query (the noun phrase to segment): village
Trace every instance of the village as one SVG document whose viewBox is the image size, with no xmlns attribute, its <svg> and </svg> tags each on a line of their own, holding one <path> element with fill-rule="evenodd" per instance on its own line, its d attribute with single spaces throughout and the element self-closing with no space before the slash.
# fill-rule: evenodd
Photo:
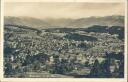
<svg viewBox="0 0 128 82">
<path fill-rule="evenodd" d="M 43 31 L 39 34 L 35 31 L 27 29 L 18 28 L 10 26 L 11 27 L 6 27 L 9 29 L 5 29 L 5 34 L 4 32 L 5 37 L 4 46 L 5 50 L 8 50 L 4 53 L 6 54 L 5 59 L 5 63 L 4 64 L 10 63 L 12 66 L 13 71 L 17 72 L 14 74 L 13 73 L 9 75 L 13 75 L 18 76 L 20 73 L 22 78 L 26 76 L 23 75 L 29 75 L 27 76 L 26 77 L 68 77 L 66 76 L 72 77 L 72 75 L 88 75 L 96 59 L 101 63 L 105 60 L 105 55 L 107 51 L 108 55 L 110 53 L 117 53 L 124 52 L 124 42 L 118 38 L 117 34 L 110 35 L 112 34 L 106 33 L 84 32 L 80 31 L 74 32 L 81 35 L 86 35 L 95 37 L 98 40 L 94 41 L 86 41 L 88 40 L 81 41 L 71 40 L 63 37 L 69 33 L 59 33 L 47 32 Z M 116 66 L 112 65 L 111 67 L 111 71 L 112 73 Z M 61 74 L 59 75 L 51 76 L 53 75 L 51 74 Z M 46 72 L 46 76 L 41 72 Z M 41 73 L 41 75 L 35 74 L 38 72 L 39 74 Z M 116 63 L 119 60 L 115 60 Z M 59 69 L 64 69 L 60 71 Z M 33 74 L 33 72 L 37 72 Z M 65 69 L 62 68 L 64 67 Z M 59 70 L 59 71 L 55 71 L 58 70 Z"/>
</svg>

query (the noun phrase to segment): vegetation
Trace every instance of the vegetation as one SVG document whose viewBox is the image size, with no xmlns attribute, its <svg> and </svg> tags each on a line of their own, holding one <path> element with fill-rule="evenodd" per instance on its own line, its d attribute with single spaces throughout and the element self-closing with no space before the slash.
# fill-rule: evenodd
<svg viewBox="0 0 128 82">
<path fill-rule="evenodd" d="M 82 35 L 74 33 L 72 34 L 73 33 L 69 34 L 63 37 L 70 39 L 70 40 L 81 41 L 87 40 L 88 41 L 96 41 L 97 39 L 97 38 L 90 36 Z"/>
<path fill-rule="evenodd" d="M 82 30 L 86 32 L 91 32 L 104 33 L 108 33 L 113 35 L 114 34 L 118 34 L 119 35 L 118 38 L 120 39 L 124 39 L 124 27 L 118 26 L 110 26 L 112 27 L 104 26 L 103 26 L 96 25 L 92 26 L 88 28 L 83 30 L 82 28 Z"/>
<path fill-rule="evenodd" d="M 100 62 L 96 59 L 91 69 L 91 71 L 88 77 L 95 78 L 103 78 L 118 77 L 123 78 L 124 76 L 124 59 L 123 61 L 122 57 L 123 59 L 123 54 L 120 54 L 123 52 L 119 53 L 119 55 L 122 55 L 122 56 L 119 60 L 120 62 L 117 67 L 115 63 L 114 64 L 115 68 L 113 72 L 111 72 L 111 68 L 110 68 L 112 61 L 113 58 L 117 58 L 116 57 L 116 54 L 115 57 L 113 56 L 114 57 L 112 58 L 110 57 L 112 53 L 108 54 L 107 52 L 106 54 L 106 58 L 102 63 L 98 63 Z M 118 67 L 120 68 L 117 68 Z"/>
<path fill-rule="evenodd" d="M 5 40 L 4 45 L 4 60 L 5 58 L 4 67 L 5 75 L 12 77 L 14 77 L 10 75 L 14 75 L 17 77 L 23 77 L 25 72 L 34 72 L 41 73 L 45 71 L 46 72 L 52 74 L 66 75 L 68 76 L 79 77 L 100 78 L 119 78 L 117 77 L 123 78 L 124 76 L 124 48 L 121 47 L 125 44 L 123 44 L 123 32 L 124 30 L 120 27 L 114 26 L 116 27 L 98 26 L 96 25 L 89 28 L 76 28 L 78 29 L 72 28 L 64 28 L 42 29 L 44 30 L 35 29 L 20 25 L 6 25 L 6 26 L 5 30 L 9 32 L 5 32 L 4 36 Z M 58 33 L 62 34 L 62 36 L 56 35 Z M 21 30 L 22 31 L 24 32 L 20 34 Z M 117 34 L 114 37 L 113 34 Z M 101 57 L 104 60 L 100 60 Z M 109 41 L 107 40 L 105 39 L 109 39 Z M 117 35 L 118 33 L 119 37 Z"/>
</svg>

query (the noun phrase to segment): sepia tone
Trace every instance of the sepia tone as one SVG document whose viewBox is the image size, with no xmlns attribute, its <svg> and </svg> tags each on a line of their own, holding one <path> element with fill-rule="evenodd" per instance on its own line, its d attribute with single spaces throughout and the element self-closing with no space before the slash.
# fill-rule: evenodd
<svg viewBox="0 0 128 82">
<path fill-rule="evenodd" d="M 72 2 L 66 3 L 47 3 L 29 2 L 25 3 L 25 2 L 20 3 L 16 2 L 5 3 L 4 18 L 4 77 L 7 78 L 124 78 L 124 19 L 124 3 L 70 3 Z"/>
</svg>

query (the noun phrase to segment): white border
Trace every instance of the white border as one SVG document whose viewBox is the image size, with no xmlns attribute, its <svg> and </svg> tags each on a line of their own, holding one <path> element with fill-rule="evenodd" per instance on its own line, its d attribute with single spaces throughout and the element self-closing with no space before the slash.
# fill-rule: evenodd
<svg viewBox="0 0 128 82">
<path fill-rule="evenodd" d="M 128 38 L 128 1 L 126 0 L 125 3 L 125 72 L 124 70 L 125 74 L 125 77 L 128 81 L 128 50 L 127 52 L 128 48 L 128 40 L 127 42 Z"/>
<path fill-rule="evenodd" d="M 4 4 L 3 5 L 3 0 L 1 0 L 1 8 L 0 6 L 1 10 L 1 14 L 0 15 L 1 15 L 1 19 L 0 30 L 0 68 L 1 66 L 0 71 L 0 78 L 3 78 L 3 23 L 4 25 L 3 20 L 3 14 L 4 16 L 3 12 L 3 8 Z"/>
<path fill-rule="evenodd" d="M 107 3 L 111 2 L 109 3 L 116 2 L 125 2 L 125 0 L 106 0 L 108 1 L 104 0 L 4 0 L 4 2 L 92 2 L 90 3 L 95 2 L 93 3 L 99 2 L 97 3 L 102 2 L 106 2 L 104 3 L 108 2 Z"/>
<path fill-rule="evenodd" d="M 4 25 L 3 27 L 4 22 L 3 20 L 4 16 L 4 12 L 1 12 L 1 21 L 0 36 L 0 41 L 1 39 L 0 48 L 1 46 L 0 53 L 1 53 L 0 56 L 0 68 L 1 66 L 0 73 L 0 79 L 1 77 L 0 81 L 9 82 L 15 82 L 19 81 L 20 82 L 29 81 L 34 82 L 32 81 L 36 82 L 34 81 L 43 82 L 50 82 L 48 81 L 57 82 L 66 82 L 64 81 L 69 82 L 105 82 L 109 81 L 116 82 L 127 82 L 127 35 L 128 37 L 127 30 L 127 23 L 128 25 L 127 20 L 128 16 L 127 15 L 127 0 L 125 0 L 125 69 L 125 74 L 124 78 L 99 78 L 101 79 L 97 78 L 4 78 L 3 75 L 3 45 L 2 47 L 3 43 L 3 39 L 4 41 L 3 36 L 3 29 Z M 40 2 L 38 1 L 45 2 L 88 2 L 88 0 L 84 1 L 86 0 L 78 0 L 80 1 L 76 0 L 63 0 L 65 1 L 61 0 L 44 0 L 40 1 L 42 0 L 38 0 L 33 2 Z M 4 2 L 5 1 L 1 0 L 1 10 L 4 11 Z M 93 1 L 98 2 L 105 2 L 101 0 L 90 0 L 90 2 L 95 2 Z M 15 2 L 19 1 L 17 2 L 22 2 L 25 0 L 20 1 L 22 0 L 11 0 Z M 10 1 L 8 0 L 4 0 L 7 1 L 11 2 L 12 1 L 10 0 Z M 110 1 L 110 3 L 113 3 L 113 1 Z M 31 1 L 29 0 L 28 0 L 29 3 Z M 116 1 L 119 2 L 121 1 Z M 123 1 L 124 1 L 124 0 L 121 0 Z M 31 0 L 32 1 L 34 0 Z M 108 2 L 109 4 L 109 1 Z"/>
</svg>

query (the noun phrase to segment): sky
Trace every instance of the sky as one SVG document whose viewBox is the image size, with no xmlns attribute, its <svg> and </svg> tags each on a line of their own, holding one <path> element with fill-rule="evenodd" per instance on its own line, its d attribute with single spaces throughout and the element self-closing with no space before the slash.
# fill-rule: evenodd
<svg viewBox="0 0 128 82">
<path fill-rule="evenodd" d="M 125 12 L 124 7 L 124 3 L 120 2 L 116 3 L 117 2 L 113 3 L 99 3 L 83 2 L 76 2 L 78 3 L 70 2 L 64 2 L 66 3 L 60 2 L 53 2 L 55 3 L 49 2 L 6 2 L 4 5 L 4 15 L 7 16 L 27 16 L 37 18 L 75 18 L 73 19 L 78 18 L 80 18 L 94 16 L 103 16 L 120 15 L 124 15 Z"/>
</svg>

